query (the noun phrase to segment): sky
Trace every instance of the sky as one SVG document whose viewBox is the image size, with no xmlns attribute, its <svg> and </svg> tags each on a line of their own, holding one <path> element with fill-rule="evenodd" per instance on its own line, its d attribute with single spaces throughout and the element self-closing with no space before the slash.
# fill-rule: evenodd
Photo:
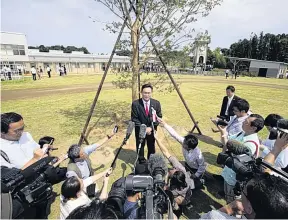
<svg viewBox="0 0 288 220">
<path fill-rule="evenodd" d="M 85 46 L 91 53 L 110 53 L 112 49 L 117 36 L 103 30 L 106 24 L 99 22 L 93 22 L 88 16 L 103 22 L 110 22 L 117 19 L 106 7 L 94 0 L 1 0 L 1 31 L 16 32 L 24 33 L 27 37 L 28 45 L 33 46 L 42 45 L 72 45 L 80 47 Z M 288 33 L 288 18 L 287 14 L 288 0 L 223 0 L 222 4 L 214 8 L 207 17 L 200 17 L 197 22 L 189 24 L 189 27 L 195 28 L 196 32 L 207 30 L 211 37 L 211 43 L 209 46 L 213 49 L 217 47 L 225 48 L 242 38 L 250 38 L 252 32 L 257 34 L 262 31 L 276 34 L 281 33 Z"/>
</svg>

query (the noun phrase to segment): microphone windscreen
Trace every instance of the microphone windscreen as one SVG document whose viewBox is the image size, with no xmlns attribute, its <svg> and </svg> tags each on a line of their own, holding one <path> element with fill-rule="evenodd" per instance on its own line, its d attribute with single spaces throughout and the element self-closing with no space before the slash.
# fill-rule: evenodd
<svg viewBox="0 0 288 220">
<path fill-rule="evenodd" d="M 228 143 L 227 141 L 226 146 L 228 150 L 229 151 L 236 155 L 246 154 L 248 155 L 252 155 L 252 154 L 251 150 L 242 143 L 239 142 L 235 140 L 228 140 Z"/>
<path fill-rule="evenodd" d="M 146 135 L 146 130 L 147 126 L 145 124 L 141 124 L 139 134 L 139 138 L 141 139 L 145 139 Z"/>
<path fill-rule="evenodd" d="M 130 139 L 129 138 L 133 131 L 135 126 L 135 123 L 131 121 L 129 121 L 126 133 L 126 139 Z"/>
<path fill-rule="evenodd" d="M 44 157 L 23 170 L 22 169 L 21 173 L 24 177 L 26 180 L 26 178 L 30 178 L 36 175 L 37 175 L 38 172 L 44 172 L 47 166 L 54 158 L 55 157 Z"/>
<path fill-rule="evenodd" d="M 151 154 L 148 161 L 148 169 L 150 173 L 150 175 L 153 175 L 155 169 L 158 168 L 162 168 L 165 173 L 165 175 L 167 174 L 168 170 L 167 164 L 163 156 L 164 155 L 158 154 Z"/>
</svg>

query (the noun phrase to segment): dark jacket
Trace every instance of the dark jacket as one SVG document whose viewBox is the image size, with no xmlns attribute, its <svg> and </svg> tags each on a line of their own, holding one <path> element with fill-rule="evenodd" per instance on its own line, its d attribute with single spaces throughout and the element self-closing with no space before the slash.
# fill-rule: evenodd
<svg viewBox="0 0 288 220">
<path fill-rule="evenodd" d="M 227 107 L 228 101 L 228 96 L 226 96 L 223 98 L 220 114 L 220 116 L 225 116 L 225 112 Z M 230 116 L 234 116 L 233 107 L 234 103 L 240 98 L 238 97 L 235 95 L 234 94 L 233 100 L 232 100 L 230 105 L 228 109 L 228 114 L 229 118 Z"/>
<path fill-rule="evenodd" d="M 148 127 L 151 127 L 152 125 L 152 112 L 151 108 L 152 106 L 155 110 L 158 117 L 162 118 L 162 115 L 160 102 L 154 99 L 150 99 L 150 103 L 149 114 L 148 116 L 146 115 L 144 106 L 143 101 L 142 99 L 137 99 L 139 100 L 135 100 L 132 104 L 131 111 L 131 119 L 135 124 L 135 128 L 136 130 L 141 126 L 139 125 L 144 124 Z M 157 121 L 155 124 L 154 122 L 154 126 L 156 129 L 159 124 Z"/>
</svg>

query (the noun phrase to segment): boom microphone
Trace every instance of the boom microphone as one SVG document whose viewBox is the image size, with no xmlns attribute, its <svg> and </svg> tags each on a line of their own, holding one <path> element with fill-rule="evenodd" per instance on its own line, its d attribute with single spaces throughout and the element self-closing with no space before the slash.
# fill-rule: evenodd
<svg viewBox="0 0 288 220">
<path fill-rule="evenodd" d="M 163 171 L 163 175 L 165 176 L 167 174 L 168 170 L 168 168 L 164 158 L 161 154 L 151 154 L 148 161 L 148 169 L 150 173 L 150 175 L 155 176 L 157 172 L 159 169 L 160 167 Z"/>
<path fill-rule="evenodd" d="M 244 154 L 252 156 L 252 153 L 250 149 L 243 144 L 235 140 L 228 140 L 228 143 L 227 141 L 226 146 L 228 150 L 229 151 L 236 155 L 240 155 Z"/>
<path fill-rule="evenodd" d="M 146 132 L 147 126 L 145 124 L 141 124 L 139 134 L 140 143 L 142 143 L 146 136 Z"/>
<path fill-rule="evenodd" d="M 134 129 L 135 125 L 135 123 L 131 121 L 129 121 L 126 133 L 126 135 L 125 139 L 128 140 L 130 137 Z"/>
</svg>

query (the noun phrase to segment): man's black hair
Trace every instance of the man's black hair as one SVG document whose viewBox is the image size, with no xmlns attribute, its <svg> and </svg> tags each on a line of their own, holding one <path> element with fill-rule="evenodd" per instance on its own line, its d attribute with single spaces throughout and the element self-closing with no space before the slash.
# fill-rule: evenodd
<svg viewBox="0 0 288 220">
<path fill-rule="evenodd" d="M 288 215 L 288 191 L 287 182 L 280 178 L 273 175 L 269 175 L 268 173 L 261 173 L 255 177 L 248 183 L 247 188 L 247 198 L 256 214 L 256 219 L 287 219 Z"/>
<path fill-rule="evenodd" d="M 108 207 L 105 203 L 98 201 L 100 200 L 94 199 L 89 205 L 85 205 L 78 207 L 72 211 L 66 219 L 118 219 L 117 211 L 116 213 L 113 209 L 113 207 Z"/>
<path fill-rule="evenodd" d="M 277 121 L 280 119 L 283 119 L 283 117 L 277 114 L 270 114 L 265 118 L 264 123 L 265 126 L 269 126 L 273 128 L 274 126 L 276 129 L 277 125 Z"/>
<path fill-rule="evenodd" d="M 241 113 L 241 111 L 245 111 L 246 114 L 249 110 L 250 106 L 247 100 L 243 99 L 239 99 L 234 103 L 233 107 L 236 107 Z"/>
<path fill-rule="evenodd" d="M 251 126 L 258 128 L 256 129 L 256 133 L 263 129 L 264 125 L 264 118 L 258 114 L 252 114 L 248 117 L 252 117 L 257 118 L 251 122 Z"/>
<path fill-rule="evenodd" d="M 143 89 L 147 88 L 151 88 L 152 92 L 153 90 L 153 86 L 152 85 L 148 83 L 149 84 L 146 84 L 142 85 L 141 91 L 143 91 Z"/>
<path fill-rule="evenodd" d="M 76 159 L 80 157 L 80 149 L 79 145 L 75 144 L 74 144 L 70 146 L 68 150 L 68 158 L 72 160 Z"/>
<path fill-rule="evenodd" d="M 188 149 L 195 149 L 198 145 L 198 139 L 195 135 L 191 134 L 189 134 L 184 137 L 185 138 L 184 140 L 188 147 Z"/>
<path fill-rule="evenodd" d="M 9 113 L 5 113 L 1 114 L 1 133 L 6 133 L 4 134 L 8 133 L 9 127 L 10 124 L 13 123 L 18 122 L 24 119 L 22 117 L 21 115 L 14 112 L 7 112 Z"/>
<path fill-rule="evenodd" d="M 81 190 L 81 186 L 80 182 L 77 177 L 73 176 L 65 180 L 61 187 L 61 193 L 65 200 L 68 200 L 72 198 L 77 198 L 77 193 Z"/>
<path fill-rule="evenodd" d="M 181 171 L 176 171 L 172 176 L 170 180 L 170 189 L 173 190 L 178 189 L 176 190 L 181 190 L 187 187 L 186 178 L 185 173 Z"/>
<path fill-rule="evenodd" d="M 235 91 L 235 87 L 231 85 L 227 86 L 226 90 L 232 90 L 230 91 L 234 93 Z"/>
</svg>

